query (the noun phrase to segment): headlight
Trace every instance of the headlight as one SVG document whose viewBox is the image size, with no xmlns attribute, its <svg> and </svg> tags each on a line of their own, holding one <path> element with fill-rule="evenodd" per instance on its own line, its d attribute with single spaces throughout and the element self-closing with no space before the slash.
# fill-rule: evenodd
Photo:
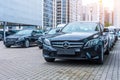
<svg viewBox="0 0 120 80">
<path fill-rule="evenodd" d="M 24 37 L 20 38 L 18 38 L 18 41 L 23 41 L 24 39 Z"/>
<path fill-rule="evenodd" d="M 91 39 L 93 40 L 89 40 L 84 46 L 84 48 L 90 48 L 98 44 L 99 40 L 100 39 Z"/>
<path fill-rule="evenodd" d="M 50 41 L 48 39 L 44 39 L 44 43 L 49 46 L 51 45 Z"/>
<path fill-rule="evenodd" d="M 40 36 L 38 39 L 39 42 L 42 42 L 42 40 Z"/>
</svg>

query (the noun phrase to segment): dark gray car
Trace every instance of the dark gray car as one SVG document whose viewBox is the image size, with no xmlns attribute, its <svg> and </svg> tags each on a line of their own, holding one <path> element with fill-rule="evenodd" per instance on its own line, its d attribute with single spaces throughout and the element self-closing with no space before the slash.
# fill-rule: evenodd
<svg viewBox="0 0 120 80">
<path fill-rule="evenodd" d="M 104 59 L 104 53 L 110 54 L 109 53 L 108 43 L 105 40 L 103 34 L 103 29 L 104 27 L 98 22 L 72 22 L 74 23 L 70 23 L 63 28 L 60 32 L 60 33 L 56 35 L 56 34 L 53 36 L 48 38 L 46 37 L 43 42 L 43 55 L 44 59 L 48 62 L 53 62 L 56 58 L 61 59 L 74 59 L 79 60 L 83 59 L 96 60 L 100 63 L 103 63 Z"/>
</svg>

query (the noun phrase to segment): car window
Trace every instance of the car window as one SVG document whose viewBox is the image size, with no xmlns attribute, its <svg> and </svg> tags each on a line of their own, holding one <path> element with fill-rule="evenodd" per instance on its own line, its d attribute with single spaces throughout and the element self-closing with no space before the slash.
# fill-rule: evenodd
<svg viewBox="0 0 120 80">
<path fill-rule="evenodd" d="M 16 35 L 20 35 L 31 34 L 32 32 L 32 30 L 23 30 L 18 32 L 17 31 Z"/>
<path fill-rule="evenodd" d="M 55 34 L 56 33 L 56 29 L 52 29 L 47 33 L 50 34 Z"/>
<path fill-rule="evenodd" d="M 95 31 L 100 31 L 99 26 L 98 24 L 95 29 Z"/>
<path fill-rule="evenodd" d="M 96 31 L 96 29 L 97 23 L 92 23 L 90 22 L 86 23 L 88 22 L 83 23 L 79 22 L 74 22 L 76 23 L 70 23 L 63 28 L 62 31 L 63 32 L 67 33 L 76 32 L 85 32 L 92 31 Z"/>
<path fill-rule="evenodd" d="M 32 35 L 39 35 L 44 33 L 41 31 L 34 31 L 33 30 Z"/>
</svg>

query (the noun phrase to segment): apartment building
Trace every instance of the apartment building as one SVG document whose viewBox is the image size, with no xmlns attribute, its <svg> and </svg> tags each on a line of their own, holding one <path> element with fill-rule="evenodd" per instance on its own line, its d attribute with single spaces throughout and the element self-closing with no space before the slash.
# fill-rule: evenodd
<svg viewBox="0 0 120 80">
<path fill-rule="evenodd" d="M 84 4 L 83 9 L 82 13 L 83 12 L 82 14 L 83 18 L 82 16 L 83 21 L 98 21 L 102 23 L 103 25 L 104 23 L 104 9 L 103 5 L 101 1 L 99 1 L 97 2 L 91 3 L 87 5 L 85 5 Z"/>
<path fill-rule="evenodd" d="M 79 21 L 81 21 L 81 12 L 82 8 L 81 10 L 82 6 L 82 0 L 56 0 L 56 11 L 57 9 L 56 16 L 56 21 L 57 25 L 60 24 L 66 24 L 70 22 Z"/>
<path fill-rule="evenodd" d="M 120 8 L 119 10 L 120 6 L 120 0 L 114 0 L 114 26 L 116 27 L 120 27 Z"/>
</svg>

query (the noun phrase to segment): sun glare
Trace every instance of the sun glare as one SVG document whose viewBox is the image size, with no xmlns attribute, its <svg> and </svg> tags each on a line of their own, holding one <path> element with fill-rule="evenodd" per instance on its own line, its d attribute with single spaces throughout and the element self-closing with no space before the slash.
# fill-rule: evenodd
<svg viewBox="0 0 120 80">
<path fill-rule="evenodd" d="M 113 10 L 114 8 L 114 0 L 101 0 L 103 2 L 103 6 L 106 7 L 110 8 L 109 9 L 109 10 Z M 83 5 L 85 5 L 96 2 L 99 2 L 100 0 L 91 0 L 93 1 L 89 0 L 83 0 Z"/>
<path fill-rule="evenodd" d="M 108 7 L 110 9 L 108 10 L 113 10 L 114 8 L 114 0 L 103 0 L 103 3 L 104 7 Z"/>
</svg>

